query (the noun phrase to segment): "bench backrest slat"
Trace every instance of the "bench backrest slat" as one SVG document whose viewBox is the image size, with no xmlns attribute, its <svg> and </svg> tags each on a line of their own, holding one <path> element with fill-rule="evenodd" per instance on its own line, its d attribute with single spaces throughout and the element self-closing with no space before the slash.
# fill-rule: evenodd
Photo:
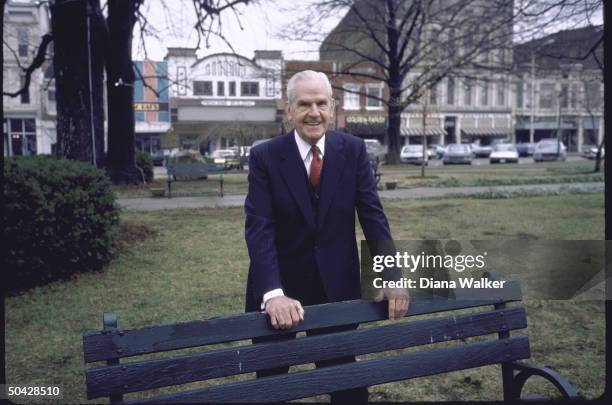
<svg viewBox="0 0 612 405">
<path fill-rule="evenodd" d="M 196 402 L 200 403 L 215 402 L 277 402 L 312 396 L 334 391 L 378 384 L 476 367 L 508 361 L 530 358 L 528 339 L 524 335 L 514 338 L 463 345 L 404 354 L 391 358 L 361 361 L 337 366 L 268 377 L 207 388 L 197 389 L 180 393 L 163 395 L 143 400 L 129 401 L 125 403 L 175 403 Z"/>
<path fill-rule="evenodd" d="M 255 312 L 226 317 L 215 318 L 207 320 L 156 326 L 127 330 L 87 332 L 83 334 L 84 362 L 90 362 L 186 348 L 272 335 L 287 332 L 271 329 L 266 314 Z M 305 316 L 305 320 L 291 330 L 296 332 L 325 327 L 369 322 L 387 319 L 387 308 L 385 302 L 376 303 L 369 300 L 356 300 L 337 303 L 310 306 Z M 507 282 L 505 288 L 496 290 L 484 289 L 489 291 L 480 293 L 481 298 L 469 299 L 454 299 L 412 300 L 406 316 L 410 316 L 496 304 L 504 302 L 520 301 L 522 297 L 519 285 L 515 282 Z M 473 297 L 479 297 L 478 289 L 469 289 Z"/>
<path fill-rule="evenodd" d="M 121 393 L 128 393 L 197 381 L 256 371 L 264 369 L 288 366 L 347 356 L 367 354 L 489 334 L 505 330 L 513 330 L 526 327 L 526 320 L 524 308 L 515 308 L 504 311 L 499 310 L 392 324 L 375 328 L 364 328 L 353 331 L 322 335 L 285 341 L 236 347 L 204 353 L 193 354 L 171 358 L 127 363 L 120 366 L 93 368 L 86 371 L 87 393 L 89 399 Z"/>
</svg>

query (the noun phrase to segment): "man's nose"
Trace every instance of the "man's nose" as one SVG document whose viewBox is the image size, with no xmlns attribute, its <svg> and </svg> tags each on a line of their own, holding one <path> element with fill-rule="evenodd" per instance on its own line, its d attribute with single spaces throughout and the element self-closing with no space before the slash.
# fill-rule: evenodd
<svg viewBox="0 0 612 405">
<path fill-rule="evenodd" d="M 314 103 L 310 105 L 307 112 L 310 115 L 319 115 L 319 111 L 318 106 Z"/>
</svg>

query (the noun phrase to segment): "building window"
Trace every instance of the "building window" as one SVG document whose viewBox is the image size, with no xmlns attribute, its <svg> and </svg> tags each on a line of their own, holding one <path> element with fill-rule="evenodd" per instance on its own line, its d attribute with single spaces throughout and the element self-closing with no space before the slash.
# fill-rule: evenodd
<svg viewBox="0 0 612 405">
<path fill-rule="evenodd" d="M 224 82 L 217 82 L 217 96 L 224 96 L 225 94 L 225 89 Z"/>
<path fill-rule="evenodd" d="M 453 77 L 448 77 L 447 80 L 447 104 L 450 105 L 454 105 L 455 101 L 455 82 Z"/>
<path fill-rule="evenodd" d="M 241 82 L 241 96 L 259 96 L 259 82 Z"/>
<path fill-rule="evenodd" d="M 553 103 L 554 83 L 540 83 L 540 90 L 539 105 L 540 109 L 552 109 Z"/>
<path fill-rule="evenodd" d="M 533 87 L 531 83 L 527 83 L 526 90 L 526 99 L 525 108 L 531 109 L 533 105 Z"/>
<path fill-rule="evenodd" d="M 346 84 L 342 87 L 344 87 L 344 93 L 343 100 L 344 98 L 343 110 L 360 110 L 360 95 L 357 93 L 360 89 L 359 85 L 353 84 Z"/>
<path fill-rule="evenodd" d="M 472 104 L 472 84 L 469 80 L 465 80 L 464 83 L 464 105 L 467 106 L 471 106 Z"/>
<path fill-rule="evenodd" d="M 55 103 L 56 101 L 56 94 L 55 89 L 49 89 L 48 92 L 48 101 L 51 103 Z"/>
<path fill-rule="evenodd" d="M 382 94 L 382 87 L 378 84 L 368 84 L 366 87 L 367 96 L 366 103 L 366 109 L 370 109 L 375 110 L 382 109 L 382 104 L 381 100 Z"/>
<path fill-rule="evenodd" d="M 567 109 L 569 106 L 569 86 L 567 83 L 563 83 L 561 86 L 560 98 L 561 108 L 563 108 Z"/>
<path fill-rule="evenodd" d="M 212 81 L 194 81 L 193 84 L 193 94 L 195 95 L 199 95 L 212 96 L 213 94 L 212 85 Z"/>
<path fill-rule="evenodd" d="M 18 28 L 17 32 L 18 46 L 18 53 L 19 57 L 27 57 L 28 55 L 28 33 L 27 29 L 23 28 Z"/>
<path fill-rule="evenodd" d="M 516 108 L 523 108 L 524 95 L 523 91 L 523 87 L 524 83 L 520 81 L 516 83 Z"/>
<path fill-rule="evenodd" d="M 600 83 L 594 82 L 586 82 L 584 88 L 585 93 L 584 98 L 586 102 L 586 106 L 587 110 L 595 109 L 599 109 L 601 107 L 602 97 L 600 89 Z"/>
<path fill-rule="evenodd" d="M 481 86 L 480 87 L 480 105 L 483 106 L 487 106 L 488 104 L 488 95 L 489 89 L 488 82 L 482 82 Z"/>
<path fill-rule="evenodd" d="M 579 88 L 577 83 L 575 83 L 571 85 L 570 99 L 570 106 L 572 109 L 576 108 L 579 95 Z"/>
<path fill-rule="evenodd" d="M 437 104 L 437 98 L 438 96 L 437 91 L 437 87 L 438 86 L 434 85 L 429 89 L 429 102 L 430 104 L 435 105 Z"/>
<path fill-rule="evenodd" d="M 230 83 L 229 81 L 229 96 L 236 96 L 236 83 L 235 81 L 231 81 Z"/>
<path fill-rule="evenodd" d="M 497 94 L 496 101 L 498 106 L 505 106 L 506 104 L 505 95 L 506 97 L 505 87 L 505 83 L 501 82 L 497 82 Z"/>
<path fill-rule="evenodd" d="M 23 93 L 20 94 L 20 98 L 21 104 L 28 104 L 30 103 L 30 99 L 29 86 L 27 87 Z M 24 88 L 25 82 L 25 76 L 20 76 L 20 89 Z"/>
<path fill-rule="evenodd" d="M 36 125 L 34 119 L 11 119 L 7 121 L 8 127 L 8 131 L 7 135 L 11 138 L 8 143 L 10 148 L 9 153 L 11 155 L 35 155 L 37 151 L 36 144 Z"/>
</svg>

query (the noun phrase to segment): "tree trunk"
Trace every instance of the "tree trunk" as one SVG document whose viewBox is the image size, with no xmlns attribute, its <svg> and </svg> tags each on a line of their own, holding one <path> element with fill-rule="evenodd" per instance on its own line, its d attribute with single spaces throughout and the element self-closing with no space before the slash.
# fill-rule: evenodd
<svg viewBox="0 0 612 405">
<path fill-rule="evenodd" d="M 602 150 L 604 143 L 604 137 L 602 137 L 602 141 L 599 145 L 598 144 L 597 151 L 595 158 L 595 164 L 594 171 L 595 173 L 599 173 L 601 169 L 602 151 Z"/>
<path fill-rule="evenodd" d="M 57 153 L 60 158 L 89 162 L 100 168 L 104 165 L 104 122 L 103 99 L 103 58 L 104 24 L 98 0 L 77 1 L 59 0 L 51 4 L 51 22 L 54 39 L 54 54 L 53 58 L 56 90 L 57 120 Z"/>
<path fill-rule="evenodd" d="M 135 165 L 135 123 L 133 107 L 135 77 L 133 68 L 131 51 L 132 43 L 132 32 L 135 20 L 135 0 L 109 0 L 108 5 L 108 26 L 109 36 L 106 49 L 107 53 L 106 69 L 107 73 L 108 121 L 108 143 L 107 172 L 114 184 L 136 184 L 141 180 Z"/>
</svg>

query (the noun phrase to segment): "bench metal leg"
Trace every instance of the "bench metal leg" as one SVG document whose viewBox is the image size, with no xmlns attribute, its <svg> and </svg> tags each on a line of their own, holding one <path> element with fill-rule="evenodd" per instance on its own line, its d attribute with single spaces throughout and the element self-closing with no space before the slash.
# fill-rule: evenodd
<svg viewBox="0 0 612 405">
<path fill-rule="evenodd" d="M 103 331 L 113 331 L 117 329 L 117 315 L 112 312 L 103 312 Z M 111 395 L 109 398 L 111 404 L 122 403 L 123 401 L 123 394 L 117 394 L 115 395 Z M 116 365 L 120 364 L 120 358 L 115 358 L 107 360 L 107 365 Z"/>
<path fill-rule="evenodd" d="M 220 180 L 220 197 L 222 197 L 223 199 L 224 193 L 223 187 L 224 185 L 224 181 L 222 177 Z"/>
<path fill-rule="evenodd" d="M 513 384 L 517 400 L 528 378 L 535 375 L 544 378 L 553 384 L 565 399 L 572 399 L 570 400 L 580 399 L 576 391 L 563 376 L 551 369 L 544 367 L 540 367 L 527 364 L 517 361 L 513 361 L 509 366 L 514 370 L 518 370 L 519 372 L 514 379 Z"/>
<path fill-rule="evenodd" d="M 167 181 L 168 193 L 168 198 L 171 198 L 171 185 L 172 181 L 169 177 Z"/>
</svg>

